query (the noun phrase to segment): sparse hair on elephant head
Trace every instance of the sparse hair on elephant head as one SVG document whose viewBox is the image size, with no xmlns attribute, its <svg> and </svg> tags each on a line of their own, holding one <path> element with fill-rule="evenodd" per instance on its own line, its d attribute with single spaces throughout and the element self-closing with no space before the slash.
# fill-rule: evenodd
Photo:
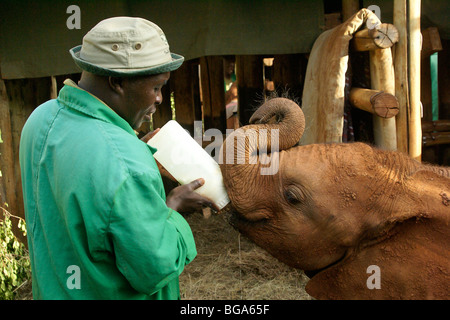
<svg viewBox="0 0 450 320">
<path fill-rule="evenodd" d="M 242 127 L 240 132 L 231 134 L 222 147 L 222 156 L 231 158 L 219 164 L 231 203 L 229 221 L 237 230 L 281 261 L 293 267 L 305 270 L 311 279 L 306 288 L 307 292 L 317 299 L 448 299 L 450 295 L 450 168 L 422 164 L 399 152 L 383 151 L 362 143 L 297 145 L 305 127 L 305 119 L 299 106 L 289 99 L 275 98 L 264 103 L 251 118 L 250 125 Z M 379 270 L 379 285 L 368 286 L 369 270 Z M 268 167 L 265 157 L 271 157 L 271 166 L 276 162 L 278 167 L 269 174 L 262 174 L 261 169 Z M 278 148 L 273 149 L 274 139 L 270 136 L 275 128 L 279 134 Z"/>
</svg>

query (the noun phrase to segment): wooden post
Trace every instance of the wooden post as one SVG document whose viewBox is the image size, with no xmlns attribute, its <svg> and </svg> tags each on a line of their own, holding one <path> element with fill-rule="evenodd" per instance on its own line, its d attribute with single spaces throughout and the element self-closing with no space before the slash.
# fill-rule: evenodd
<svg viewBox="0 0 450 320">
<path fill-rule="evenodd" d="M 420 24 L 421 4 L 421 0 L 408 0 L 408 20 L 409 46 L 408 50 L 409 60 L 409 89 L 410 101 L 409 136 L 409 153 L 412 158 L 421 161 L 422 145 L 421 118 L 420 85 L 420 73 L 421 51 L 421 37 Z"/>
<path fill-rule="evenodd" d="M 199 93 L 199 79 L 198 64 L 191 61 L 187 61 L 178 69 L 172 73 L 170 81 L 171 81 L 171 87 L 174 93 L 176 119 L 182 127 L 188 130 L 193 137 L 194 133 L 194 121 L 201 121 L 201 112 L 199 118 L 197 110 L 201 110 L 201 103 Z"/>
<path fill-rule="evenodd" d="M 0 79 L 0 123 L 1 137 L 4 143 L 0 143 L 0 170 L 2 174 L 1 181 L 3 185 L 4 193 L 5 198 L 1 198 L 0 206 L 6 208 L 12 215 L 17 215 L 18 210 L 18 206 L 16 193 L 15 164 L 12 133 L 10 110 L 10 105 L 9 103 L 4 80 Z M 0 219 L 2 218 L 0 214 Z"/>
<path fill-rule="evenodd" d="M 399 33 L 399 42 L 394 46 L 395 52 L 394 64 L 395 74 L 395 95 L 399 103 L 399 112 L 396 118 L 397 146 L 397 150 L 409 154 L 408 131 L 408 121 L 409 99 L 408 68 L 408 46 L 407 23 L 406 13 L 407 9 L 406 0 L 394 0 L 393 15 L 393 22 Z"/>
<path fill-rule="evenodd" d="M 395 116 L 398 112 L 398 102 L 394 95 L 384 92 L 375 90 L 360 88 L 352 88 L 350 92 L 349 97 L 350 102 L 353 106 L 383 118 L 390 118 Z"/>
<path fill-rule="evenodd" d="M 203 108 L 204 126 L 205 130 L 211 128 L 215 128 L 225 133 L 226 129 L 225 89 L 224 81 L 223 56 L 208 56 L 200 58 L 201 80 Z"/>
<path fill-rule="evenodd" d="M 304 79 L 301 76 L 305 74 L 307 61 L 303 54 L 287 54 L 285 55 L 275 55 L 273 63 L 273 79 L 275 90 L 280 91 L 279 93 L 287 92 L 289 97 L 293 99 L 296 98 L 301 99 Z"/>
<path fill-rule="evenodd" d="M 377 90 L 384 91 L 391 94 L 395 94 L 395 78 L 392 60 L 392 56 L 390 47 L 385 49 L 379 49 L 370 51 L 370 64 L 371 86 L 372 89 Z M 373 120 L 375 144 L 380 147 L 387 150 L 397 150 L 395 118 L 385 119 L 374 115 Z"/>
<path fill-rule="evenodd" d="M 22 192 L 21 173 L 19 163 L 19 142 L 22 129 L 26 121 L 33 110 L 51 97 L 52 80 L 49 76 L 44 78 L 22 79 L 1 81 L 1 96 L 0 100 L 2 137 L 5 142 L 1 146 L 1 168 L 3 177 L 7 175 L 6 181 L 7 185 L 5 186 L 9 211 L 15 215 L 24 218 L 23 196 Z M 16 226 L 12 229 L 16 235 L 22 242 L 26 243 L 26 239 Z"/>
<path fill-rule="evenodd" d="M 50 99 L 56 99 L 58 95 L 57 85 L 57 81 L 55 76 L 51 76 L 50 78 L 51 78 L 50 95 Z"/>
<path fill-rule="evenodd" d="M 360 10 L 359 1 L 357 0 L 342 0 L 342 21 L 346 21 L 347 20 L 354 14 Z"/>
<path fill-rule="evenodd" d="M 168 84 L 164 86 L 163 85 L 162 92 L 163 100 L 161 104 L 157 107 L 155 112 L 152 116 L 153 128 L 154 129 L 160 128 L 170 120 L 172 119 L 171 100 L 171 80 L 169 80 Z"/>
<path fill-rule="evenodd" d="M 238 108 L 239 118 L 242 125 L 248 124 L 250 117 L 263 100 L 264 94 L 263 67 L 263 57 L 255 55 L 246 55 L 242 56 L 236 56 L 236 65 L 238 89 L 238 100 L 239 106 Z"/>
</svg>

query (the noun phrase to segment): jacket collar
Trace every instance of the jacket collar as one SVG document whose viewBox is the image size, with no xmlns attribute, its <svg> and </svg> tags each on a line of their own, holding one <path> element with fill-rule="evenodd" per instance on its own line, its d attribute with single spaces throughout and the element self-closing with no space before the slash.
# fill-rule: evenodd
<svg viewBox="0 0 450 320">
<path fill-rule="evenodd" d="M 94 95 L 81 88 L 74 82 L 70 78 L 64 81 L 65 86 L 60 91 L 57 100 L 68 107 L 76 110 L 88 116 L 114 124 L 135 136 L 135 132 L 129 124 L 113 110 L 101 100 Z"/>
</svg>

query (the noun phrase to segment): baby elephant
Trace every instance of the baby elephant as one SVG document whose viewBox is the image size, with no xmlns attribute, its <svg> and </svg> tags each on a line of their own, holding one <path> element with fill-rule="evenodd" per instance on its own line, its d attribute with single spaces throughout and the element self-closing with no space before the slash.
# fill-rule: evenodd
<svg viewBox="0 0 450 320">
<path fill-rule="evenodd" d="M 252 241 L 286 264 L 304 270 L 310 278 L 306 288 L 308 293 L 318 299 L 449 299 L 450 282 L 449 268 L 450 264 L 450 169 L 422 164 L 401 153 L 378 150 L 362 143 L 297 145 L 305 126 L 303 114 L 298 104 L 284 98 L 274 98 L 262 105 L 251 118 L 249 125 L 237 130 L 227 138 L 222 148 L 221 170 L 231 202 L 230 223 Z"/>
</svg>

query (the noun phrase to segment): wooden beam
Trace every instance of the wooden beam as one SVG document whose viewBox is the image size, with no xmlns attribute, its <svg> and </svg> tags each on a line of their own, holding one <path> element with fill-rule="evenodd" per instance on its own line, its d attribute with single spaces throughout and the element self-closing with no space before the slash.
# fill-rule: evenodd
<svg viewBox="0 0 450 320">
<path fill-rule="evenodd" d="M 382 91 L 360 88 L 352 88 L 350 92 L 349 97 L 350 102 L 353 106 L 383 118 L 391 118 L 395 116 L 398 112 L 398 102 L 394 95 Z"/>
<path fill-rule="evenodd" d="M 443 46 L 444 50 L 438 53 L 438 84 L 439 106 L 439 119 L 450 119 L 450 90 L 447 88 L 450 88 L 450 72 L 447 71 L 450 70 L 450 40 L 445 39 L 443 42 Z"/>
<path fill-rule="evenodd" d="M 409 49 L 408 47 L 409 64 L 408 68 L 410 105 L 409 116 L 409 153 L 412 158 L 421 161 L 422 143 L 421 120 L 420 84 L 421 54 L 421 35 L 420 26 L 421 4 L 421 0 L 408 0 L 408 29 Z"/>
<path fill-rule="evenodd" d="M 161 104 L 157 107 L 155 112 L 152 116 L 153 128 L 154 129 L 160 128 L 170 120 L 172 119 L 171 98 L 171 80 L 169 80 L 169 81 L 162 89 L 163 100 Z"/>
<path fill-rule="evenodd" d="M 204 126 L 205 130 L 211 128 L 215 128 L 225 133 L 226 129 L 225 89 L 224 78 L 223 57 L 221 56 L 209 56 L 200 58 L 201 82 L 202 92 L 203 110 Z"/>
<path fill-rule="evenodd" d="M 199 92 L 199 74 L 198 63 L 187 61 L 178 69 L 172 72 L 170 82 L 171 80 L 171 87 L 174 93 L 175 111 L 177 121 L 181 126 L 189 131 L 192 137 L 194 133 L 194 121 L 201 121 L 201 104 Z M 200 109 L 200 117 L 198 117 L 199 113 L 195 111 Z"/>
<path fill-rule="evenodd" d="M 368 29 L 364 29 L 355 33 L 353 38 L 351 42 L 353 47 L 356 51 L 368 51 L 377 49 L 382 48 L 389 48 L 398 42 L 399 36 L 397 28 L 393 24 L 382 23 L 379 28 Z"/>
<path fill-rule="evenodd" d="M 5 198 L 2 198 L 0 205 L 9 211 L 11 214 L 16 215 L 19 210 L 18 207 L 16 192 L 15 165 L 14 152 L 11 123 L 10 106 L 4 80 L 0 79 L 0 120 L 1 138 L 4 143 L 0 143 L 0 170 L 2 175 L 1 180 Z"/>
<path fill-rule="evenodd" d="M 394 0 L 393 17 L 393 21 L 399 33 L 399 42 L 394 46 L 395 52 L 394 64 L 395 74 L 395 95 L 399 103 L 399 112 L 396 117 L 397 147 L 398 151 L 408 154 L 409 150 L 408 122 L 409 100 L 408 66 L 408 44 L 406 8 L 406 0 Z"/>
<path fill-rule="evenodd" d="M 450 120 L 439 120 L 435 121 L 423 121 L 422 124 L 422 132 L 425 133 L 436 131 L 438 132 L 449 131 L 450 133 Z"/>
<path fill-rule="evenodd" d="M 425 147 L 443 144 L 450 144 L 450 132 L 424 132 L 423 135 L 422 141 L 423 147 Z"/>
<path fill-rule="evenodd" d="M 304 79 L 303 76 L 306 71 L 307 60 L 303 54 L 287 54 L 283 55 L 275 55 L 273 62 L 273 79 L 275 90 L 280 91 L 277 93 L 287 93 L 290 98 L 300 100 L 302 96 Z"/>
<path fill-rule="evenodd" d="M 372 89 L 386 92 L 391 94 L 395 94 L 395 78 L 391 51 L 390 47 L 385 49 L 379 49 L 370 51 L 370 64 L 371 86 Z M 397 150 L 396 127 L 394 118 L 385 119 L 374 115 L 373 121 L 375 144 L 379 147 L 388 150 Z"/>
<path fill-rule="evenodd" d="M 428 57 L 434 53 L 440 51 L 444 50 L 443 49 L 439 33 L 438 28 L 434 27 L 430 27 L 428 28 L 423 30 L 422 33 L 422 46 L 421 57 L 424 58 Z"/>
<path fill-rule="evenodd" d="M 247 125 L 252 114 L 261 103 L 263 101 L 264 93 L 263 68 L 263 57 L 256 55 L 242 55 L 240 56 L 236 56 L 236 68 L 238 88 L 238 101 L 239 105 L 238 110 L 239 118 L 242 125 Z"/>
<path fill-rule="evenodd" d="M 359 0 L 342 0 L 342 21 L 346 22 L 345 21 L 347 20 L 357 12 L 360 10 Z"/>
</svg>

